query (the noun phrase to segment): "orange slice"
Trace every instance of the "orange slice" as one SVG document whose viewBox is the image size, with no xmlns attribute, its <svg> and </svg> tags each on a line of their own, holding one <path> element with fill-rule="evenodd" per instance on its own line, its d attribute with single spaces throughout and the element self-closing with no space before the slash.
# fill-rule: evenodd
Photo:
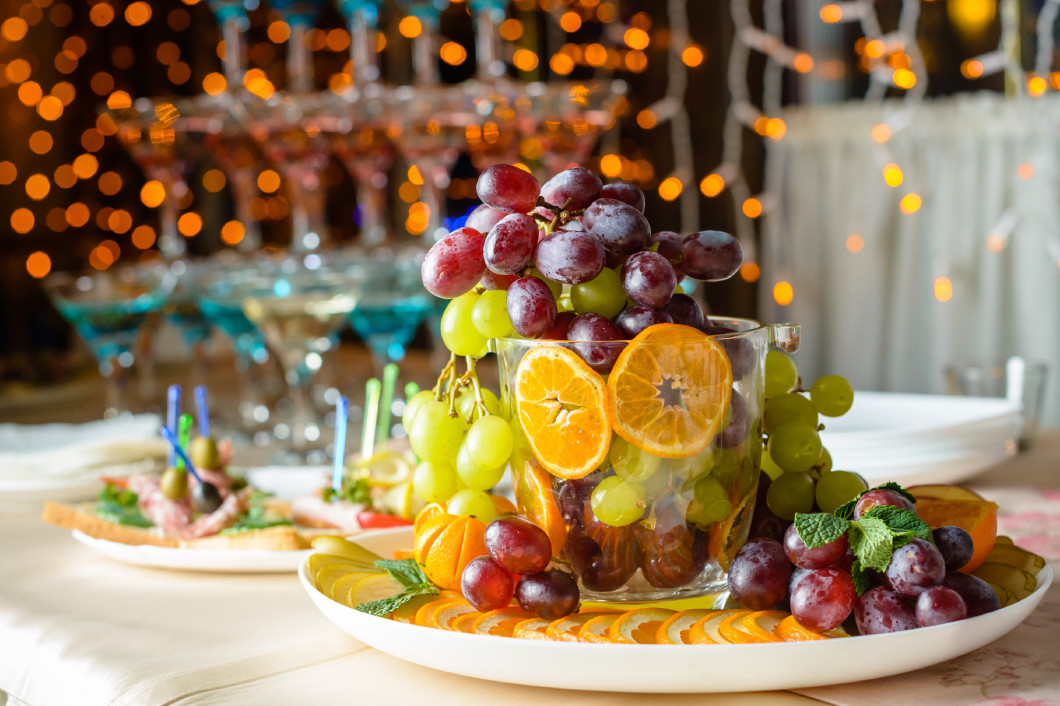
<svg viewBox="0 0 1060 706">
<path fill-rule="evenodd" d="M 483 614 L 479 612 L 475 611 L 463 614 L 453 619 L 450 625 L 450 630 L 455 632 L 474 633 L 474 622 Z"/>
<path fill-rule="evenodd" d="M 719 627 L 722 621 L 734 614 L 740 613 L 746 615 L 752 611 L 737 609 L 728 609 L 726 610 L 717 610 L 693 623 L 689 630 L 689 638 L 692 644 L 727 644 L 727 640 L 719 633 Z"/>
<path fill-rule="evenodd" d="M 740 627 L 755 638 L 755 642 L 779 642 L 782 640 L 774 633 L 775 627 L 789 614 L 782 611 L 770 610 L 754 611 L 740 620 Z"/>
<path fill-rule="evenodd" d="M 589 612 L 587 611 L 574 614 L 552 621 L 546 630 L 546 635 L 549 639 L 554 641 L 575 642 L 579 641 L 579 633 L 584 625 L 591 620 L 602 615 L 614 614 L 617 618 L 618 612 L 604 611 Z"/>
<path fill-rule="evenodd" d="M 615 432 L 642 450 L 664 458 L 689 458 L 705 450 L 719 430 L 732 393 L 732 368 L 724 349 L 710 337 L 691 327 L 675 324 L 656 324 L 643 330 L 619 355 L 607 382 Z"/>
<path fill-rule="evenodd" d="M 627 644 L 657 644 L 657 638 L 661 625 L 677 612 L 672 609 L 649 607 L 632 610 L 622 614 L 611 625 L 608 630 L 609 641 L 614 643 Z"/>
<path fill-rule="evenodd" d="M 578 632 L 578 642 L 604 643 L 610 642 L 609 637 L 609 630 L 612 624 L 623 614 L 618 612 L 610 614 L 603 614 L 592 618 L 585 623 Z"/>
<path fill-rule="evenodd" d="M 516 513 L 518 508 L 508 499 L 502 496 L 489 494 L 489 497 L 495 507 L 497 516 L 506 513 Z"/>
<path fill-rule="evenodd" d="M 404 603 L 392 612 L 390 617 L 396 621 L 404 623 L 415 624 L 416 615 L 420 608 L 429 603 L 441 600 L 450 600 L 459 598 L 459 595 L 451 591 L 443 591 L 440 595 L 434 594 L 416 596 Z"/>
<path fill-rule="evenodd" d="M 794 616 L 788 615 L 777 623 L 774 629 L 775 635 L 785 642 L 819 640 L 848 636 L 846 632 L 838 628 L 821 633 L 809 629 L 802 626 L 795 620 Z"/>
<path fill-rule="evenodd" d="M 909 489 L 916 499 L 915 509 L 919 517 L 933 529 L 946 525 L 959 526 L 972 536 L 974 550 L 972 558 L 957 571 L 969 574 L 984 563 L 995 546 L 997 534 L 997 505 L 984 499 L 970 490 L 957 486 L 916 486 Z"/>
<path fill-rule="evenodd" d="M 510 464 L 515 497 L 522 514 L 545 531 L 549 538 L 553 556 L 559 555 L 567 539 L 567 527 L 552 491 L 552 477 L 526 450 L 515 453 Z"/>
<path fill-rule="evenodd" d="M 433 622 L 433 613 L 449 604 L 464 603 L 463 599 L 446 596 L 429 602 L 421 606 L 416 612 L 413 620 L 413 624 L 423 627 L 436 627 L 436 623 Z"/>
<path fill-rule="evenodd" d="M 440 515 L 446 514 L 445 508 L 441 505 L 437 503 L 432 503 L 427 505 L 418 513 L 414 519 L 413 528 L 416 535 L 420 533 L 421 526 L 429 520 Z"/>
<path fill-rule="evenodd" d="M 658 631 L 657 644 L 691 644 L 689 633 L 691 626 L 696 622 L 716 611 L 706 609 L 690 609 L 679 611 L 663 622 Z"/>
<path fill-rule="evenodd" d="M 482 614 L 475 610 L 476 609 L 461 598 L 440 607 L 431 613 L 429 626 L 445 630 L 453 630 L 453 622 L 460 617 L 472 613 Z"/>
<path fill-rule="evenodd" d="M 512 634 L 513 637 L 521 639 L 544 640 L 550 639 L 547 635 L 547 629 L 552 621 L 534 617 L 522 621 L 515 625 Z"/>
<path fill-rule="evenodd" d="M 518 420 L 534 453 L 546 470 L 558 477 L 566 479 L 582 478 L 596 469 L 606 458 L 610 440 L 610 430 L 607 390 L 603 378 L 589 367 L 576 353 L 560 346 L 542 345 L 532 349 L 524 355 L 517 368 L 514 385 Z"/>
<path fill-rule="evenodd" d="M 478 634 L 511 637 L 516 626 L 527 619 L 535 617 L 530 613 L 518 607 L 507 607 L 483 613 L 474 623 L 473 631 Z"/>
<path fill-rule="evenodd" d="M 740 612 L 729 615 L 722 619 L 718 626 L 718 632 L 725 641 L 734 644 L 739 644 L 754 643 L 759 641 L 755 636 L 745 629 L 742 624 L 742 620 L 751 615 L 750 611 Z"/>
</svg>

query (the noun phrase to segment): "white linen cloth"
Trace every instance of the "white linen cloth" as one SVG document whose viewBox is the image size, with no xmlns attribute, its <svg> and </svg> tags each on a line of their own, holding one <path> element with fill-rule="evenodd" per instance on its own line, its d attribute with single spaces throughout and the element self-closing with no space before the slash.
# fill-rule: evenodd
<svg viewBox="0 0 1060 706">
<path fill-rule="evenodd" d="M 1017 354 L 1049 365 L 1044 421 L 1051 425 L 1060 421 L 1060 96 L 1011 99 L 993 93 L 927 101 L 920 104 L 897 102 L 804 106 L 785 111 L 786 136 L 768 144 L 767 191 L 776 201 L 763 218 L 761 309 L 764 320 L 803 323 L 802 349 L 795 357 L 806 380 L 834 372 L 849 378 L 855 388 L 907 392 L 944 392 L 943 368 L 950 362 L 995 362 Z M 986 241 L 1008 212 L 1017 220 L 1004 249 L 991 253 Z M 794 300 L 783 308 L 773 301 L 773 284 L 782 279 L 793 284 Z M 912 191 L 922 196 L 923 206 L 910 216 L 899 212 L 899 199 Z M 885 164 L 899 164 L 905 178 L 898 188 L 889 187 L 882 177 Z M 940 276 L 952 281 L 953 299 L 938 302 L 932 288 Z M 872 140 L 873 127 L 885 123 L 892 125 L 892 137 L 882 145 Z M 853 254 L 845 245 L 851 233 L 863 237 L 864 250 Z"/>
</svg>

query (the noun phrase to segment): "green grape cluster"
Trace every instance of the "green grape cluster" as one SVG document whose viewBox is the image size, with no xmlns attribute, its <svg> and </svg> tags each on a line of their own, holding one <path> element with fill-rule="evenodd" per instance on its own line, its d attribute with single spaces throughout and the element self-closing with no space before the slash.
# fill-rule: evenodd
<svg viewBox="0 0 1060 706">
<path fill-rule="evenodd" d="M 515 443 L 512 427 L 502 414 L 499 400 L 493 392 L 479 385 L 471 361 L 467 375 L 456 378 L 454 358 L 446 368 L 435 389 L 420 391 L 407 402 L 401 419 L 413 450 L 420 460 L 412 477 L 413 490 L 426 502 L 444 504 L 449 514 L 474 516 L 484 522 L 490 522 L 497 512 L 488 492 L 502 479 Z M 450 309 L 457 300 L 474 295 L 476 299 L 469 306 L 466 300 L 460 310 L 476 312 L 488 307 L 491 291 L 481 296 L 471 292 L 452 301 Z M 487 311 L 478 316 L 488 322 L 496 322 Z"/>
<path fill-rule="evenodd" d="M 817 380 L 808 391 L 802 389 L 797 367 L 792 359 L 781 351 L 769 351 L 766 358 L 763 427 L 767 440 L 761 463 L 763 471 L 771 480 L 766 497 L 767 508 L 778 518 L 791 521 L 796 513 L 809 513 L 815 508 L 829 513 L 868 487 L 858 474 L 845 471 L 833 471 L 831 456 L 821 442 L 819 417 L 838 417 L 848 412 L 854 402 L 853 388 L 846 379 L 836 375 L 825 376 Z"/>
</svg>

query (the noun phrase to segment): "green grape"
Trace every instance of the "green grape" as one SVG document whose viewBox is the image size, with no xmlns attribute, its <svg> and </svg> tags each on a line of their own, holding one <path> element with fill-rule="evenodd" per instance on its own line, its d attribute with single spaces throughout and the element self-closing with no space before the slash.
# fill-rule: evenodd
<svg viewBox="0 0 1060 706">
<path fill-rule="evenodd" d="M 424 403 L 434 400 L 434 395 L 432 391 L 428 390 L 422 390 L 415 395 L 410 399 L 406 401 L 406 406 L 402 414 L 402 424 L 407 433 L 410 431 L 415 417 L 418 412 Z"/>
<path fill-rule="evenodd" d="M 545 278 L 538 270 L 534 269 L 530 273 L 531 275 L 540 279 L 547 285 L 553 296 L 558 302 L 563 292 L 563 287 L 562 283 Z"/>
<path fill-rule="evenodd" d="M 730 500 L 725 489 L 717 479 L 708 475 L 697 480 L 693 489 L 694 497 L 690 504 L 686 515 L 688 519 L 700 525 L 706 525 L 721 521 L 728 517 L 732 508 Z"/>
<path fill-rule="evenodd" d="M 422 405 L 413 422 L 409 434 L 410 443 L 415 453 L 423 460 L 439 463 L 452 462 L 460 448 L 466 427 L 461 417 L 449 417 L 448 404 L 442 401 L 431 400 Z"/>
<path fill-rule="evenodd" d="M 714 459 L 714 464 L 710 471 L 710 475 L 714 478 L 724 487 L 729 487 L 737 482 L 737 478 L 745 461 L 744 457 L 733 449 L 719 449 Z M 750 463 L 750 459 L 746 459 L 746 463 Z"/>
<path fill-rule="evenodd" d="M 822 451 L 820 457 L 815 465 L 820 475 L 828 474 L 832 471 L 833 463 L 832 458 L 827 449 L 822 447 Z"/>
<path fill-rule="evenodd" d="M 488 339 L 506 337 L 514 331 L 507 312 L 507 290 L 490 290 L 482 293 L 472 309 L 472 321 L 476 329 L 480 334 Z"/>
<path fill-rule="evenodd" d="M 766 502 L 769 510 L 777 517 L 783 520 L 792 521 L 796 513 L 807 513 L 812 510 L 815 499 L 815 483 L 806 473 L 785 473 L 772 481 L 767 492 Z"/>
<path fill-rule="evenodd" d="M 489 524 L 496 516 L 496 508 L 489 495 L 482 491 L 471 489 L 465 489 L 457 492 L 449 499 L 446 509 L 449 514 L 460 516 L 469 515 L 475 517 L 484 524 Z"/>
<path fill-rule="evenodd" d="M 616 434 L 612 438 L 609 456 L 610 463 L 618 477 L 625 480 L 642 483 L 657 474 L 664 460 L 643 451 Z"/>
<path fill-rule="evenodd" d="M 464 443 L 468 451 L 470 459 L 477 466 L 490 469 L 505 465 L 513 450 L 514 440 L 512 431 L 507 422 L 498 416 L 489 415 L 479 419 L 471 426 Z"/>
<path fill-rule="evenodd" d="M 818 411 L 812 402 L 797 391 L 774 396 L 767 399 L 764 406 L 763 427 L 765 433 L 771 434 L 784 425 L 790 423 L 797 423 L 804 426 L 816 428 L 818 421 Z"/>
<path fill-rule="evenodd" d="M 461 417 L 469 420 L 472 416 L 472 412 L 475 404 L 474 391 L 470 388 L 463 388 L 458 395 L 456 403 L 457 410 Z M 503 417 L 499 400 L 493 392 L 484 387 L 480 387 L 480 391 L 487 411 L 490 415 L 494 415 Z"/>
<path fill-rule="evenodd" d="M 772 350 L 767 352 L 765 370 L 765 387 L 764 396 L 768 398 L 787 393 L 795 390 L 798 382 L 798 373 L 797 368 L 793 360 L 781 351 Z"/>
<path fill-rule="evenodd" d="M 557 299 L 557 309 L 559 312 L 570 311 L 574 310 L 570 292 L 568 291 L 562 293 Z"/>
<path fill-rule="evenodd" d="M 784 470 L 777 465 L 769 454 L 767 450 L 764 450 L 761 459 L 761 470 L 769 476 L 772 481 L 784 473 Z"/>
<path fill-rule="evenodd" d="M 434 463 L 427 461 L 422 461 L 415 469 L 412 479 L 413 489 L 420 498 L 429 503 L 437 502 L 444 503 L 458 490 L 458 477 L 452 466 L 446 463 Z"/>
<path fill-rule="evenodd" d="M 859 475 L 845 471 L 834 471 L 822 476 L 817 482 L 815 496 L 818 507 L 823 512 L 830 513 L 843 504 L 851 500 L 867 488 L 867 484 Z"/>
<path fill-rule="evenodd" d="M 678 483 L 682 483 L 689 479 L 697 476 L 702 471 L 711 467 L 714 463 L 715 450 L 713 446 L 709 446 L 704 451 L 692 457 L 685 459 L 674 459 L 666 461 L 672 475 Z"/>
<path fill-rule="evenodd" d="M 611 476 L 600 482 L 593 490 L 590 500 L 591 509 L 598 520 L 608 525 L 618 527 L 629 525 L 642 517 L 646 506 L 644 492 L 638 484 L 623 480 L 616 476 Z"/>
<path fill-rule="evenodd" d="M 854 401 L 854 391 L 849 381 L 839 375 L 829 375 L 819 378 L 812 386 L 810 392 L 811 400 L 821 414 L 831 417 L 838 417 L 848 413 Z"/>
<path fill-rule="evenodd" d="M 570 292 L 573 310 L 580 314 L 592 312 L 599 314 L 609 319 L 614 317 L 622 311 L 625 305 L 626 295 L 621 282 L 620 276 L 612 269 L 605 267 L 596 277 L 588 282 L 572 286 Z"/>
<path fill-rule="evenodd" d="M 491 489 L 499 482 L 503 476 L 506 466 L 502 464 L 496 467 L 488 468 L 476 465 L 468 450 L 468 445 L 465 440 L 457 455 L 456 468 L 458 476 L 470 489 L 484 491 Z"/>
<path fill-rule="evenodd" d="M 458 356 L 472 356 L 477 355 L 487 346 L 487 339 L 476 328 L 472 319 L 472 312 L 480 297 L 477 292 L 472 291 L 452 299 L 446 307 L 442 316 L 440 327 L 442 339 L 447 348 Z"/>
<path fill-rule="evenodd" d="M 768 448 L 769 454 L 779 467 L 785 471 L 798 473 L 809 471 L 820 458 L 822 447 L 820 437 L 815 428 L 795 423 L 790 423 L 782 426 L 769 437 Z"/>
</svg>

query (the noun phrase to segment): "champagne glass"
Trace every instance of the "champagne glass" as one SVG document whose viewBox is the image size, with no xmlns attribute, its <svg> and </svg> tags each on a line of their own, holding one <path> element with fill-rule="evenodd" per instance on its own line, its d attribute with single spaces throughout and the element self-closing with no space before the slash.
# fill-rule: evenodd
<svg viewBox="0 0 1060 706">
<path fill-rule="evenodd" d="M 64 319 L 74 327 L 96 357 L 99 370 L 106 382 L 104 418 L 116 417 L 129 412 L 127 393 L 128 370 L 135 364 L 134 345 L 146 316 L 160 307 L 165 291 L 171 284 L 157 269 L 151 270 L 135 267 L 119 266 L 104 271 L 81 275 L 56 273 L 44 279 L 44 288 Z"/>
<path fill-rule="evenodd" d="M 351 39 L 350 54 L 355 85 L 362 88 L 380 79 L 377 53 L 375 49 L 375 31 L 379 23 L 379 11 L 383 4 L 383 0 L 339 0 L 339 8 L 346 20 Z"/>
<path fill-rule="evenodd" d="M 503 59 L 503 51 L 500 42 L 500 25 L 504 22 L 508 0 L 469 0 L 469 5 L 474 16 L 479 80 L 487 85 L 505 76 L 507 68 Z"/>
<path fill-rule="evenodd" d="M 626 85 L 622 80 L 593 82 L 528 83 L 516 104 L 520 107 L 519 120 L 524 137 L 536 141 L 545 174 L 555 174 L 574 164 L 582 164 L 589 155 L 601 132 L 614 124 L 613 108 L 617 98 L 625 93 Z"/>
</svg>

